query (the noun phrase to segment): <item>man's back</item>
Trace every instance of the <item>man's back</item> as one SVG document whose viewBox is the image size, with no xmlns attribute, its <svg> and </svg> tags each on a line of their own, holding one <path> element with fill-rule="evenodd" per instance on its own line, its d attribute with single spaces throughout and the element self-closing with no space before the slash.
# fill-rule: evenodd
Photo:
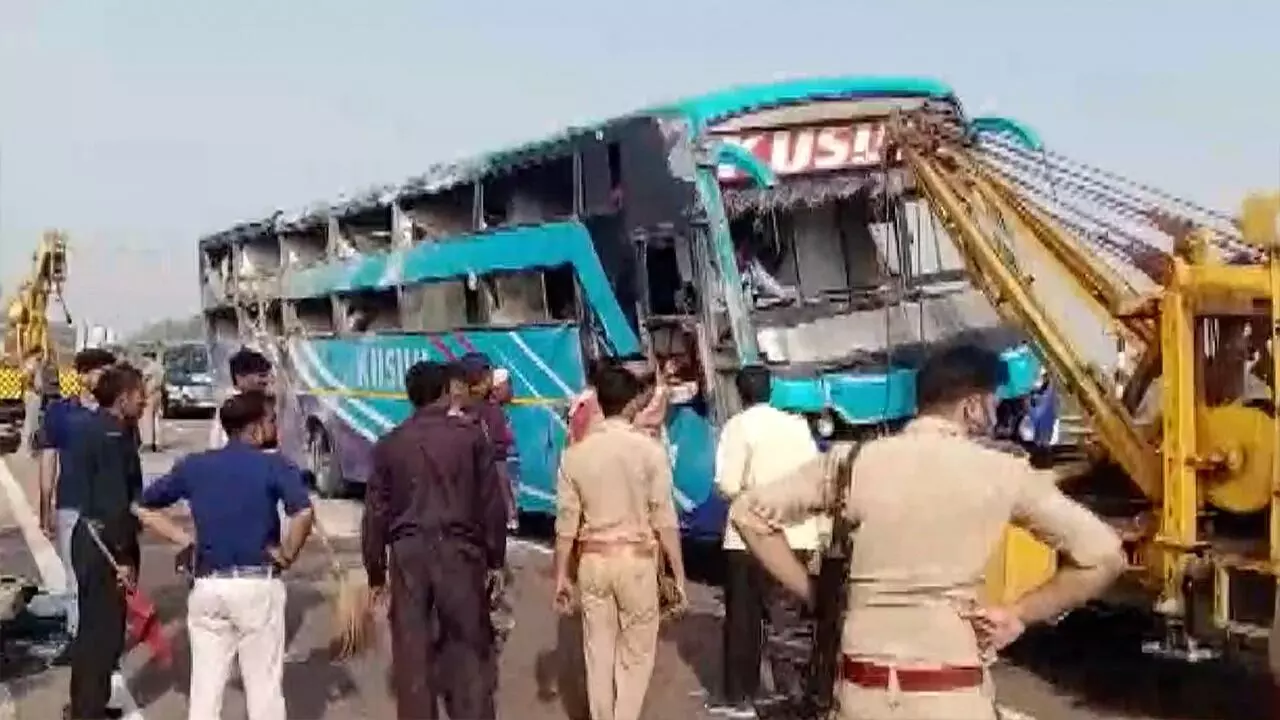
<svg viewBox="0 0 1280 720">
<path fill-rule="evenodd" d="M 903 663 L 967 665 L 979 660 L 972 626 L 960 614 L 974 604 L 987 562 L 1008 522 L 1016 522 L 1061 545 L 1067 553 L 1086 563 L 1118 552 L 1118 540 L 1096 517 L 1060 493 L 1049 474 L 1033 471 L 1024 458 L 969 438 L 958 426 L 929 416 L 914 420 L 902 434 L 866 444 L 855 463 L 846 510 L 856 527 L 850 563 L 849 613 L 842 633 L 845 653 Z"/>
<path fill-rule="evenodd" d="M 239 442 L 233 442 L 223 448 L 191 455 L 179 462 L 169 474 L 149 486 L 144 495 L 144 503 L 164 506 L 183 498 L 188 502 L 196 529 L 198 571 L 267 565 L 270 561 L 263 550 L 280 544 L 279 504 L 283 503 L 287 513 L 292 514 L 308 506 L 309 500 L 301 470 L 280 456 Z"/>
<path fill-rule="evenodd" d="M 75 432 L 69 442 L 67 453 L 75 470 L 83 480 L 80 511 L 84 517 L 103 523 L 103 535 L 109 545 L 121 545 L 127 550 L 136 549 L 137 524 L 129 509 L 141 490 L 142 472 L 134 434 L 130 426 L 109 413 L 100 411 L 86 415 L 75 426 Z"/>
<path fill-rule="evenodd" d="M 374 449 L 374 477 L 366 501 L 369 513 L 387 518 L 388 544 L 412 534 L 440 535 L 473 543 L 500 555 L 505 544 L 506 512 L 494 463 L 494 450 L 478 421 L 464 415 L 450 415 L 443 409 L 433 408 L 419 411 L 379 441 Z"/>
<path fill-rule="evenodd" d="M 667 456 L 659 442 L 634 428 L 624 420 L 613 418 L 601 422 L 599 427 L 564 452 L 558 489 L 557 535 L 575 534 L 582 539 L 647 541 L 653 538 L 653 527 L 676 527 L 676 520 L 671 495 L 671 475 Z"/>
<path fill-rule="evenodd" d="M 57 507 L 74 508 L 79 506 L 83 493 L 84 479 L 81 472 L 76 469 L 74 459 L 69 451 L 70 444 L 82 425 L 92 417 L 93 411 L 85 406 L 76 398 L 57 400 L 45 410 L 37 445 L 41 449 L 52 449 L 58 454 Z"/>
<path fill-rule="evenodd" d="M 802 417 L 776 409 L 766 404 L 757 404 L 732 417 L 725 425 L 717 448 L 716 486 L 722 492 L 731 498 L 746 489 L 770 483 L 781 479 L 819 453 L 808 424 Z M 814 550 L 818 547 L 822 518 L 815 517 L 788 528 L 787 537 L 792 548 L 798 550 Z M 731 549 L 745 548 L 738 534 L 731 526 L 726 528 L 725 547 Z"/>
</svg>

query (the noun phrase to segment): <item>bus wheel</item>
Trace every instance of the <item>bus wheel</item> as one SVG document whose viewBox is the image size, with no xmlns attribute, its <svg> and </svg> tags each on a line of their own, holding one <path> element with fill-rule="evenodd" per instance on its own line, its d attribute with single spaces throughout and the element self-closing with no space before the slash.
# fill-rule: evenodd
<svg viewBox="0 0 1280 720">
<path fill-rule="evenodd" d="M 322 427 L 312 427 L 308 435 L 308 470 L 312 476 L 316 491 L 322 498 L 333 498 L 342 496 L 346 489 L 346 483 L 342 476 L 341 468 L 332 449 L 332 444 L 326 430 Z"/>
</svg>

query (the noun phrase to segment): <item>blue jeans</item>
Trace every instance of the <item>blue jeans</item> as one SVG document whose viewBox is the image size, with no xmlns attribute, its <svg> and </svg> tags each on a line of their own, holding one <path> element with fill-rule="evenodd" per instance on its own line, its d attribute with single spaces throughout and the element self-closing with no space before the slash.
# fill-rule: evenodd
<svg viewBox="0 0 1280 720">
<path fill-rule="evenodd" d="M 66 618 L 66 627 L 68 634 L 74 637 L 78 629 L 78 596 L 75 572 L 71 562 L 72 533 L 80 517 L 80 512 L 73 508 L 57 508 L 56 513 L 56 549 L 63 566 L 66 577 L 66 586 L 63 596 Z"/>
</svg>

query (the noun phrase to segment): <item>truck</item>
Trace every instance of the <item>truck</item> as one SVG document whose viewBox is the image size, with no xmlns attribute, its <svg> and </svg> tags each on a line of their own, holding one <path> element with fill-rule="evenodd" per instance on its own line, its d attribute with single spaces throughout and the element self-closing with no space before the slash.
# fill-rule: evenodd
<svg viewBox="0 0 1280 720">
<path fill-rule="evenodd" d="M 202 341 L 165 344 L 158 353 L 165 375 L 162 398 L 162 411 L 165 418 L 198 414 L 210 417 L 216 410 L 212 371 L 208 348 Z"/>
</svg>

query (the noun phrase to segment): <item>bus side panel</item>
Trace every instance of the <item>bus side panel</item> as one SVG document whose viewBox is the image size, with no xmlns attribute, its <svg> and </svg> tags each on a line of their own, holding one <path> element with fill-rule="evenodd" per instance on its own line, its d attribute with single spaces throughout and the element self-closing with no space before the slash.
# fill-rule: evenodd
<svg viewBox="0 0 1280 720">
<path fill-rule="evenodd" d="M 679 514 L 683 533 L 688 537 L 699 539 L 714 539 L 720 537 L 723 531 L 727 507 L 720 496 L 714 492 L 714 469 L 717 432 L 702 408 L 676 405 L 672 408 L 667 421 L 667 449 L 672 461 L 675 491 L 674 497 Z"/>
<path fill-rule="evenodd" d="M 353 338 L 320 338 L 292 340 L 289 351 L 291 392 L 298 408 L 285 411 L 300 418 L 290 423 L 295 429 L 311 418 L 323 424 L 334 443 L 347 481 L 365 482 L 369 471 L 369 451 L 374 441 L 407 417 L 410 411 L 403 385 L 404 372 L 415 362 L 426 360 L 446 362 L 473 351 L 485 353 L 497 367 L 508 369 L 515 398 L 507 410 L 516 438 L 522 468 L 521 507 L 536 512 L 553 511 L 556 469 L 565 437 L 564 410 L 573 394 L 583 387 L 583 369 L 576 326 L 512 328 L 508 330 L 480 329 L 428 335 L 394 335 Z"/>
</svg>

